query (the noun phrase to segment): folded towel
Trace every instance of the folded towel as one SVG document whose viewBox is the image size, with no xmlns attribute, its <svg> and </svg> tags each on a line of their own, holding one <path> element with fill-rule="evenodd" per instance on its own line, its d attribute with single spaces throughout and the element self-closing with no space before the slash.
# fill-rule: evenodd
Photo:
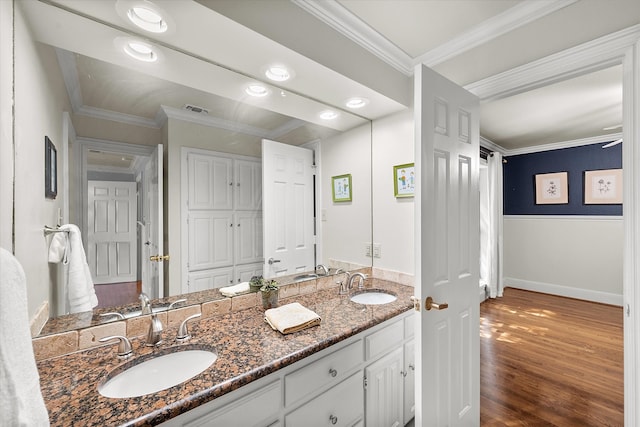
<svg viewBox="0 0 640 427">
<path fill-rule="evenodd" d="M 278 330 L 283 334 L 293 333 L 310 327 L 319 325 L 321 321 L 320 315 L 296 302 L 295 302 L 265 311 L 265 320 L 274 330 Z"/>
<path fill-rule="evenodd" d="M 249 282 L 243 282 L 236 285 L 225 287 L 219 289 L 224 296 L 231 297 L 249 293 L 250 288 Z"/>
<path fill-rule="evenodd" d="M 58 263 L 62 262 L 64 265 L 68 264 L 69 238 L 68 232 L 55 232 L 52 237 L 49 248 L 48 259 L 48 263 Z"/>
<path fill-rule="evenodd" d="M 0 332 L 0 403 L 1 425 L 12 426 L 49 426 L 49 419 L 41 391 L 39 374 L 36 365 L 29 326 L 26 277 L 23 269 L 15 257 L 9 252 L 0 247 Z"/>
</svg>

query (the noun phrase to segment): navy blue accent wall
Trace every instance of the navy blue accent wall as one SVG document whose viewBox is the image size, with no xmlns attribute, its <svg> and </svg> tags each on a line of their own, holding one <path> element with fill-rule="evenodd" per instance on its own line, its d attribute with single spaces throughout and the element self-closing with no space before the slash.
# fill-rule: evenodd
<svg viewBox="0 0 640 427">
<path fill-rule="evenodd" d="M 504 215 L 605 215 L 618 216 L 622 215 L 622 205 L 584 205 L 584 171 L 589 170 L 616 169 L 622 168 L 622 144 L 605 149 L 601 147 L 609 141 L 605 141 L 601 144 L 593 144 L 582 146 L 527 154 L 517 155 L 507 157 L 507 163 L 503 165 L 504 203 Z M 568 171 L 569 203 L 554 205 L 535 205 L 535 174 L 563 172 Z"/>
</svg>

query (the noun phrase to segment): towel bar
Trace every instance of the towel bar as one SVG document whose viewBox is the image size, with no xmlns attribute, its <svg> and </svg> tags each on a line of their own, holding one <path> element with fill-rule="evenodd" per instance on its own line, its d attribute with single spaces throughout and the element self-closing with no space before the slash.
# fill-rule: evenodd
<svg viewBox="0 0 640 427">
<path fill-rule="evenodd" d="M 68 230 L 59 229 L 50 227 L 46 225 L 44 227 L 44 235 L 47 236 L 53 233 L 65 232 L 68 233 Z"/>
</svg>

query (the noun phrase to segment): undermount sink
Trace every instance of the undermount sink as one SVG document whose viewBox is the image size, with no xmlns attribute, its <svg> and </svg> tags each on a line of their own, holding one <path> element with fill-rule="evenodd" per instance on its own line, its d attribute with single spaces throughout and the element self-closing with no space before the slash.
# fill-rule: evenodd
<svg viewBox="0 0 640 427">
<path fill-rule="evenodd" d="M 155 357 L 138 364 L 132 366 L 109 379 L 104 383 L 98 386 L 98 390 L 101 395 L 112 398 L 124 398 L 141 396 L 163 390 L 179 384 L 195 376 L 204 371 L 214 363 L 218 356 L 215 351 L 195 349 L 181 350 Z"/>
<path fill-rule="evenodd" d="M 385 291 L 381 290 L 368 290 L 359 292 L 350 297 L 351 301 L 359 304 L 368 305 L 381 305 L 393 302 L 397 300 L 397 296 Z"/>
</svg>

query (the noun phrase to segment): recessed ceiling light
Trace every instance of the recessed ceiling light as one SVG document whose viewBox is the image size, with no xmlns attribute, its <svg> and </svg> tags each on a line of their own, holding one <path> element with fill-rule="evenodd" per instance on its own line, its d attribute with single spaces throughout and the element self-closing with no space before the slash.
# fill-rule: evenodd
<svg viewBox="0 0 640 427">
<path fill-rule="evenodd" d="M 292 78 L 292 73 L 289 69 L 284 66 L 280 65 L 274 65 L 266 69 L 265 73 L 266 77 L 273 81 L 277 81 L 279 82 L 286 81 Z"/>
<path fill-rule="evenodd" d="M 269 94 L 269 89 L 262 85 L 258 84 L 250 84 L 250 85 L 246 87 L 245 91 L 248 95 L 256 97 L 263 97 Z"/>
<path fill-rule="evenodd" d="M 324 120 L 332 120 L 338 117 L 338 113 L 334 111 L 330 110 L 326 110 L 320 113 L 320 118 Z"/>
<path fill-rule="evenodd" d="M 369 103 L 369 100 L 365 98 L 358 97 L 354 97 L 347 100 L 345 104 L 348 108 L 355 109 L 361 108 L 365 106 Z"/>
<path fill-rule="evenodd" d="M 127 54 L 136 59 L 141 61 L 148 62 L 154 62 L 158 60 L 158 54 L 156 53 L 151 45 L 145 42 L 132 40 L 134 41 L 129 41 L 124 44 L 124 50 Z"/>
<path fill-rule="evenodd" d="M 127 16 L 132 23 L 141 28 L 147 31 L 155 33 L 162 33 L 167 31 L 168 25 L 160 12 L 146 6 L 135 6 L 127 11 Z"/>
</svg>

